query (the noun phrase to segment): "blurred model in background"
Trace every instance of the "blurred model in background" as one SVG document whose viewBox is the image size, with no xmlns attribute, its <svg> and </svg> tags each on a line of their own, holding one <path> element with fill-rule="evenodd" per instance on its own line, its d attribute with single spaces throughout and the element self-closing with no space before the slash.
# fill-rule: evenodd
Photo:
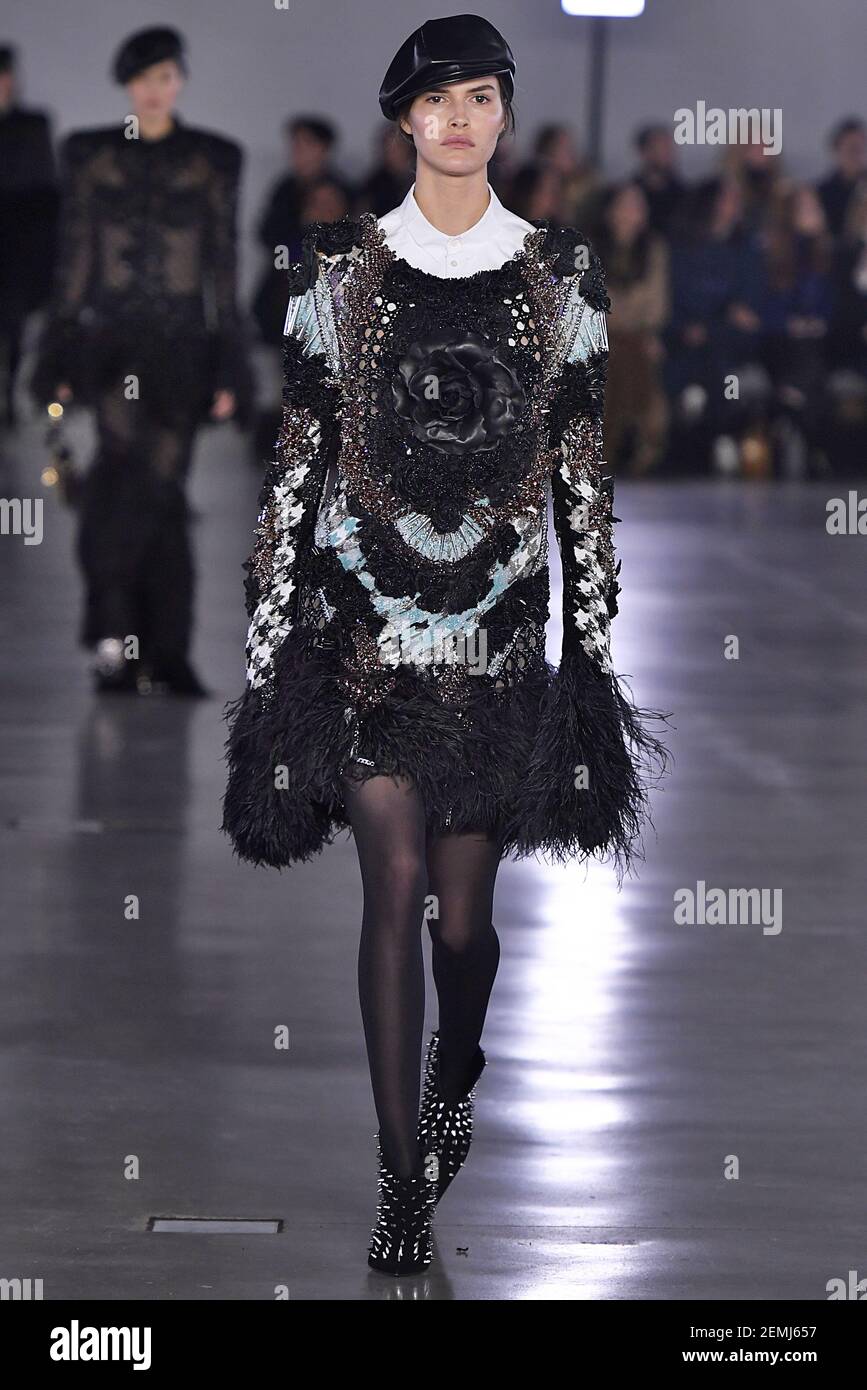
<svg viewBox="0 0 867 1390">
<path fill-rule="evenodd" d="M 63 145 L 61 234 L 55 291 L 32 385 L 38 399 L 82 402 L 95 410 L 99 450 L 84 485 L 77 547 L 87 590 L 80 640 L 96 653 L 95 678 L 98 690 L 206 694 L 189 661 L 194 583 L 186 484 L 197 429 L 205 420 L 224 421 L 248 412 L 251 391 L 236 300 L 236 207 L 242 158 L 239 146 L 221 136 L 185 126 L 175 109 L 187 70 L 182 37 L 173 29 L 151 28 L 132 35 L 121 47 L 114 62 L 114 79 L 128 91 L 130 114 L 121 125 L 73 133 Z"/>
</svg>

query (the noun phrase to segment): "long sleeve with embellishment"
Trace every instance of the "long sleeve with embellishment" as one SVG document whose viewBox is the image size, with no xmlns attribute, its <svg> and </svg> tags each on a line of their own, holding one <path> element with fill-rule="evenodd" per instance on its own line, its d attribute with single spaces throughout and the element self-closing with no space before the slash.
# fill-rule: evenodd
<svg viewBox="0 0 867 1390">
<path fill-rule="evenodd" d="M 668 750 L 647 728 L 658 713 L 637 709 L 613 669 L 610 649 L 611 621 L 618 611 L 620 561 L 616 559 L 613 537 L 613 478 L 606 473 L 603 455 L 604 396 L 608 356 L 606 313 L 609 307 L 601 265 L 593 252 L 589 271 L 571 278 L 562 314 L 570 339 L 549 406 L 549 445 L 554 452 L 551 484 L 554 524 L 563 572 L 563 635 L 561 656 L 535 737 L 532 761 L 518 804 L 519 842 L 540 845 L 562 860 L 601 851 L 609 854 L 621 873 L 638 853 L 641 823 L 646 814 L 646 770 L 657 758 L 665 765 Z"/>
<path fill-rule="evenodd" d="M 293 741 L 290 718 L 284 725 L 276 715 L 278 687 L 285 699 L 319 703 L 326 718 L 329 702 L 317 684 L 309 685 L 298 674 L 304 668 L 309 632 L 297 620 L 299 600 L 313 553 L 317 517 L 340 439 L 339 395 L 333 369 L 334 338 L 326 325 L 328 301 L 316 296 L 324 281 L 315 270 L 299 266 L 290 271 L 290 284 L 300 291 L 291 296 L 285 327 L 282 419 L 274 453 L 260 490 L 254 548 L 244 565 L 246 606 L 249 623 L 246 641 L 246 679 L 243 694 L 227 706 L 226 717 L 230 730 L 226 745 L 229 774 L 223 802 L 223 828 L 255 863 L 278 863 L 288 849 L 299 858 L 307 857 L 310 840 L 324 833 L 323 811 L 304 815 L 305 790 L 296 784 L 302 752 Z"/>
<path fill-rule="evenodd" d="M 215 339 L 216 341 L 213 387 L 245 392 L 248 388 L 245 336 L 236 299 L 237 257 L 237 213 L 242 165 L 242 156 L 240 150 L 228 144 L 220 149 L 220 158 L 214 159 L 207 192 L 211 215 L 209 234 L 204 251 L 204 264 L 212 289 Z"/>
<path fill-rule="evenodd" d="M 552 475 L 553 516 L 563 571 L 563 649 L 565 655 L 577 644 L 603 669 L 610 669 L 610 621 L 618 612 L 620 562 L 615 559 L 613 524 L 618 520 L 613 513 L 614 477 L 606 472 L 603 456 L 603 414 L 608 345 L 605 310 L 583 301 L 576 335 L 562 370 L 552 409 L 552 444 L 559 450 Z"/>
<path fill-rule="evenodd" d="M 61 197 L 58 253 L 54 271 L 52 297 L 42 334 L 32 387 L 40 403 L 52 397 L 58 385 L 71 381 L 77 385 L 81 365 L 83 316 L 94 272 L 94 249 L 96 233 L 93 202 L 93 186 L 89 146 L 74 133 L 63 142 L 59 159 Z"/>
<path fill-rule="evenodd" d="M 284 374 L 282 418 L 273 460 L 267 469 L 260 494 L 256 542 L 247 562 L 246 605 L 250 621 L 246 645 L 248 682 L 252 688 L 268 687 L 278 649 L 295 624 L 299 585 L 312 543 L 318 510 L 330 463 L 339 440 L 336 386 L 329 367 L 327 329 L 324 334 L 314 286 L 290 299 L 284 339 Z"/>
</svg>

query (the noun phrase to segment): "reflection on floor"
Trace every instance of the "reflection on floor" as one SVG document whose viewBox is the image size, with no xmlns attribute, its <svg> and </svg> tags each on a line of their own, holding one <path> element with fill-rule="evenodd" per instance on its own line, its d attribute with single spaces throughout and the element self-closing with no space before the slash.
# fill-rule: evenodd
<svg viewBox="0 0 867 1390">
<path fill-rule="evenodd" d="M 367 1271 L 366 1245 L 375 1205 L 374 1122 L 355 987 L 360 885 L 352 842 L 344 836 L 316 862 L 282 873 L 239 865 L 219 830 L 224 702 L 240 692 L 244 624 L 241 562 L 248 550 L 259 480 L 228 430 L 204 442 L 193 479 L 199 573 L 197 663 L 217 698 L 201 703 L 92 697 L 75 636 L 79 613 L 70 516 L 47 498 L 42 545 L 0 537 L 3 594 L 2 850 L 5 908 L 0 947 L 3 1033 L 2 1278 L 43 1278 L 45 1298 L 272 1299 L 280 1286 L 299 1299 L 822 1299 L 829 1279 L 863 1267 L 867 1222 L 863 1213 L 865 977 L 865 567 L 863 538 L 827 536 L 824 503 L 835 487 L 700 482 L 681 485 L 622 483 L 617 494 L 624 608 L 615 625 L 615 659 L 641 703 L 674 711 L 676 770 L 656 797 L 642 874 L 618 891 L 612 871 L 506 863 L 500 873 L 497 922 L 504 954 L 484 1040 L 490 1062 L 478 1089 L 476 1145 L 436 1219 L 438 1259 L 425 1276 L 397 1282 Z M 781 931 L 748 916 L 727 925 L 677 925 L 675 894 L 712 888 L 782 890 Z M 280 1234 L 159 1234 L 145 1229 L 151 1217 L 280 1219 Z M 37 438 L 24 432 L 9 467 L 4 496 L 33 490 L 39 471 Z M 289 1049 L 274 1049 L 275 1030 L 286 1025 Z M 739 660 L 724 657 L 730 635 L 740 639 Z"/>
</svg>

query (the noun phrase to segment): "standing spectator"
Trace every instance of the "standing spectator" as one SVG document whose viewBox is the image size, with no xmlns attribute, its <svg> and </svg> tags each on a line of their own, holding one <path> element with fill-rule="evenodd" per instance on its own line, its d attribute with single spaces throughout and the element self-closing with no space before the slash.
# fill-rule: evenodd
<svg viewBox="0 0 867 1390">
<path fill-rule="evenodd" d="M 300 258 L 302 235 L 308 220 L 336 221 L 351 206 L 352 188 L 333 171 L 331 160 L 337 141 L 336 129 L 328 120 L 304 114 L 284 123 L 287 136 L 290 171 L 273 186 L 258 226 L 258 238 L 265 252 L 265 265 L 251 306 L 264 350 L 252 440 L 251 462 L 258 467 L 272 449 L 280 416 L 281 351 L 289 295 L 287 277 L 288 266 Z M 310 206 L 318 209 L 311 219 Z"/>
<path fill-rule="evenodd" d="M 285 269 L 275 266 L 278 248 L 297 246 L 302 226 L 302 205 L 307 189 L 324 179 L 340 186 L 348 203 L 353 191 L 331 168 L 331 159 L 337 138 L 335 129 L 330 122 L 313 116 L 299 116 L 286 123 L 290 172 L 279 180 L 271 191 L 266 209 L 258 225 L 258 238 L 266 253 L 266 266 L 254 297 L 252 308 L 263 342 L 272 346 L 281 345 L 288 298 Z"/>
<path fill-rule="evenodd" d="M 831 235 L 837 238 L 842 234 L 851 198 L 856 189 L 863 183 L 867 169 L 867 136 L 863 122 L 855 117 L 848 117 L 837 124 L 831 134 L 829 142 L 833 156 L 835 168 L 817 187 Z"/>
<path fill-rule="evenodd" d="M 648 207 L 650 229 L 666 237 L 670 235 L 683 204 L 685 186 L 675 171 L 676 152 L 672 128 L 661 124 L 644 126 L 635 136 L 635 146 L 639 159 L 639 167 L 633 180 L 644 192 Z"/>
<path fill-rule="evenodd" d="M 49 120 L 42 112 L 24 108 L 18 101 L 15 53 L 10 46 L 0 47 L 0 270 L 0 371 L 3 417 L 9 426 L 15 425 L 15 382 L 20 362 L 23 331 L 28 316 L 43 305 L 49 294 L 56 249 L 56 229 L 58 194 Z"/>
<path fill-rule="evenodd" d="M 259 389 L 252 443 L 252 462 L 258 467 L 270 453 L 279 431 L 282 409 L 280 374 L 283 333 L 289 296 L 285 271 L 275 273 L 272 299 L 274 311 L 280 318 L 273 323 L 273 341 L 264 345 L 263 352 L 270 360 L 270 371 L 260 373 Z M 289 264 L 300 261 L 303 251 L 303 235 L 313 222 L 333 223 L 350 212 L 350 206 L 345 184 L 325 176 L 304 186 L 297 226 L 286 244 Z"/>
<path fill-rule="evenodd" d="M 611 306 L 609 321 L 610 349 L 604 429 L 607 459 L 612 469 L 616 469 L 626 446 L 630 446 L 632 473 L 643 474 L 657 466 L 666 447 L 668 408 L 661 381 L 661 362 L 664 352 L 660 335 L 669 316 L 669 257 L 665 241 L 650 230 L 648 203 L 642 190 L 632 182 L 611 189 L 605 199 L 597 245 L 606 273 Z"/>
</svg>

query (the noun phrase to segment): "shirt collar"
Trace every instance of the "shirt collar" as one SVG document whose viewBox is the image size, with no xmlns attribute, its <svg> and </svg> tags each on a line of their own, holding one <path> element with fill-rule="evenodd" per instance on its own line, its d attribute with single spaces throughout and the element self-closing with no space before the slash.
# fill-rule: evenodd
<svg viewBox="0 0 867 1390">
<path fill-rule="evenodd" d="M 413 183 L 400 206 L 402 224 L 415 243 L 422 249 L 437 252 L 448 246 L 457 246 L 462 250 L 483 244 L 490 241 L 503 210 L 503 205 L 488 182 L 489 204 L 479 220 L 470 228 L 456 236 L 451 236 L 438 229 L 424 216 L 414 196 L 415 183 Z"/>
</svg>

